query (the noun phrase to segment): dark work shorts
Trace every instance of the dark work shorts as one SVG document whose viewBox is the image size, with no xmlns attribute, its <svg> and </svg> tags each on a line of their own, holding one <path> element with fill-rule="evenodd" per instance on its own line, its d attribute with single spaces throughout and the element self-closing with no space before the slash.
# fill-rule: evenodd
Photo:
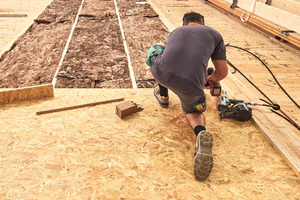
<svg viewBox="0 0 300 200">
<path fill-rule="evenodd" d="M 184 112 L 187 113 L 199 112 L 201 113 L 205 111 L 206 109 L 206 97 L 203 91 L 203 96 L 199 95 L 189 95 L 179 91 L 170 88 L 179 98 L 181 102 L 181 106 Z M 148 64 L 152 67 L 152 65 L 155 61 L 157 56 L 161 54 L 164 51 L 165 47 L 160 45 L 158 46 L 160 46 L 162 50 L 160 51 L 158 51 L 156 45 L 155 45 L 150 48 L 150 50 L 147 57 L 149 57 L 147 63 Z M 148 55 L 150 55 L 149 53 L 151 53 L 151 56 Z"/>
<path fill-rule="evenodd" d="M 181 106 L 184 112 L 187 113 L 199 112 L 201 113 L 205 111 L 206 109 L 206 96 L 190 95 L 182 93 L 184 92 L 177 91 L 173 89 L 171 89 L 179 98 L 181 102 Z"/>
</svg>

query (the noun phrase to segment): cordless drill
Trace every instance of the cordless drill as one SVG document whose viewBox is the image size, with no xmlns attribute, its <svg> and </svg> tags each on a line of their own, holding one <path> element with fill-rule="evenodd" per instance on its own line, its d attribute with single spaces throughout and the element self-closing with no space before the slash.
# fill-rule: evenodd
<svg viewBox="0 0 300 200">
<path fill-rule="evenodd" d="M 220 82 L 216 81 L 218 82 L 211 81 L 213 80 L 208 80 L 208 81 L 205 85 L 205 87 L 208 87 L 209 85 L 210 89 L 210 94 L 213 96 L 220 96 L 222 88 L 221 90 L 221 87 Z M 210 67 L 208 67 L 206 72 L 208 77 L 210 75 L 214 72 L 214 69 Z"/>
</svg>

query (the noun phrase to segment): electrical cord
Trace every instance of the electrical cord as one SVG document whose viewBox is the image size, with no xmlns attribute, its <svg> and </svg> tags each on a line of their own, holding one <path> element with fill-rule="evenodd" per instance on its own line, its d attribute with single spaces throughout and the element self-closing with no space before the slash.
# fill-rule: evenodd
<svg viewBox="0 0 300 200">
<path fill-rule="evenodd" d="M 299 130 L 300 130 L 300 126 L 292 119 L 285 113 L 281 110 L 279 105 L 278 104 L 274 104 L 272 100 L 261 90 L 249 79 L 237 68 L 228 60 L 227 61 L 227 62 L 234 70 L 239 72 L 244 78 L 260 92 L 263 96 L 267 98 L 270 102 L 269 104 L 272 105 L 278 105 L 279 107 L 280 108 L 275 110 L 279 110 L 282 114 L 279 113 L 274 110 L 274 108 L 273 106 L 270 107 L 273 107 L 271 110 L 271 111 L 280 116 L 286 120 L 294 126 Z M 260 99 L 261 100 L 265 102 L 267 101 Z"/>
<path fill-rule="evenodd" d="M 280 108 L 275 110 L 279 110 L 282 114 L 279 113 L 274 110 L 274 108 L 270 110 L 280 116 L 286 120 L 294 126 L 299 130 L 300 130 L 300 126 L 292 119 L 285 113 L 281 110 L 279 105 L 278 104 L 274 104 L 272 100 L 260 89 L 247 77 L 236 67 L 227 59 L 227 63 L 236 71 L 237 71 L 253 86 L 266 98 L 268 99 L 270 103 L 268 104 L 273 105 L 278 105 L 279 107 Z M 228 44 L 229 45 L 225 45 L 228 46 L 240 49 L 245 51 L 249 53 L 259 59 L 267 68 L 274 78 L 274 79 L 278 80 L 276 78 L 269 68 L 266 65 L 259 57 L 249 51 L 244 49 L 240 47 L 233 46 Z M 260 99 L 263 101 L 267 103 L 268 103 L 267 101 Z M 282 89 L 285 91 L 281 86 L 280 85 L 281 89 Z M 299 106 L 300 105 L 296 104 L 298 107 L 299 109 Z M 277 81 L 276 82 L 279 84 L 279 82 Z M 297 102 L 292 101 L 295 103 Z M 286 91 L 285 93 L 287 94 Z"/>
<path fill-rule="evenodd" d="M 249 83 L 253 86 L 265 97 L 273 104 L 274 104 L 272 100 L 261 90 L 247 77 L 237 68 L 227 59 L 227 62 L 234 70 L 239 72 Z"/>
<path fill-rule="evenodd" d="M 298 108 L 300 108 L 299 104 L 295 101 L 294 100 L 286 91 L 281 85 L 278 81 L 274 74 L 273 73 L 270 69 L 258 56 L 247 50 L 240 47 L 235 46 L 228 44 L 225 46 L 236 48 L 244 51 L 252 55 L 258 59 L 267 69 L 270 73 L 275 81 L 282 90 L 290 99 Z"/>
</svg>

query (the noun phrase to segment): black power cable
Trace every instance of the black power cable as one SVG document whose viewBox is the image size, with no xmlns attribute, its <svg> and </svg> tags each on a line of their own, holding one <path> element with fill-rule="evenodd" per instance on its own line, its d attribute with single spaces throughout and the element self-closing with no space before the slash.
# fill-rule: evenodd
<svg viewBox="0 0 300 200">
<path fill-rule="evenodd" d="M 227 59 L 227 63 L 236 71 L 237 71 L 252 85 L 266 98 L 270 101 L 272 105 L 275 105 L 271 99 L 261 90 L 248 78 L 237 68 Z M 287 93 L 282 87 L 279 83 L 274 75 L 265 63 L 257 56 L 249 51 L 244 49 L 240 47 L 233 46 L 228 44 L 227 46 L 233 47 L 239 49 L 240 49 L 249 53 L 254 56 L 258 59 L 259 59 L 272 75 L 276 82 L 280 87 L 288 96 L 297 106 L 299 109 L 299 106 Z M 271 109 L 271 111 L 275 113 L 280 116 L 286 120 L 294 126 L 299 130 L 300 130 L 300 126 L 286 114 L 280 109 L 276 109 L 276 110 L 280 110 L 284 115 L 284 116 L 276 111 Z M 263 101 L 265 100 L 260 99 Z"/>
<path fill-rule="evenodd" d="M 228 44 L 225 46 L 236 48 L 244 51 L 252 55 L 258 59 L 267 69 L 270 73 L 275 81 L 282 90 L 290 99 L 298 108 L 300 108 L 299 104 L 296 102 L 294 100 L 286 91 L 281 85 L 278 81 L 274 74 L 273 73 L 270 69 L 258 56 L 247 50 L 240 47 L 235 46 Z"/>
<path fill-rule="evenodd" d="M 227 62 L 234 70 L 239 72 L 249 83 L 253 86 L 265 97 L 273 104 L 274 104 L 272 100 L 261 90 L 247 77 L 237 68 L 227 59 Z"/>
<path fill-rule="evenodd" d="M 265 97 L 272 103 L 269 103 L 273 109 L 271 109 L 271 111 L 278 115 L 286 120 L 294 126 L 299 130 L 300 130 L 300 126 L 286 114 L 281 110 L 279 105 L 278 104 L 274 104 L 272 100 L 261 90 L 249 79 L 237 68 L 228 60 L 227 59 L 227 63 L 236 71 L 237 71 L 250 83 Z M 275 109 L 281 111 L 284 115 L 284 116 L 281 114 L 275 111 L 273 106 L 273 105 L 276 106 L 274 105 L 278 106 L 279 109 Z M 261 100 L 265 102 L 266 102 L 265 100 L 261 99 L 259 100 Z"/>
</svg>

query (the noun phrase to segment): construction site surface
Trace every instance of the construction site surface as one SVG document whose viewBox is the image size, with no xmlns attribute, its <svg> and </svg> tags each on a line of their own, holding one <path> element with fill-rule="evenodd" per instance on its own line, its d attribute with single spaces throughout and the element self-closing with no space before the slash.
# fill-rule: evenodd
<svg viewBox="0 0 300 200">
<path fill-rule="evenodd" d="M 0 199 L 300 199 L 300 131 L 268 108 L 254 106 L 252 121 L 240 122 L 230 118 L 220 119 L 215 98 L 207 92 L 206 128 L 212 133 L 214 140 L 213 152 L 214 166 L 210 176 L 204 181 L 195 180 L 193 173 L 193 164 L 196 137 L 186 120 L 177 96 L 170 92 L 170 106 L 162 109 L 153 95 L 154 80 L 146 63 L 148 50 L 154 44 L 165 44 L 170 31 L 182 25 L 182 17 L 186 12 L 195 11 L 205 16 L 205 24 L 219 31 L 222 35 L 226 44 L 243 48 L 253 53 L 268 65 L 280 83 L 296 102 L 300 102 L 300 54 L 297 44 L 298 33 L 291 33 L 287 36 L 266 33 L 266 25 L 259 24 L 250 17 L 250 23 L 244 23 L 232 13 L 226 12 L 228 2 L 222 1 L 223 8 L 213 0 L 150 0 L 146 1 L 120 0 L 0 0 L 0 135 Z M 282 91 L 268 71 L 257 58 L 247 52 L 227 46 L 227 59 L 232 63 L 272 99 L 294 122 L 299 123 L 300 115 L 299 109 Z M 243 76 L 236 72 L 228 75 L 221 83 L 230 98 L 260 102 L 259 98 L 266 99 Z M 124 117 L 118 114 L 117 105 L 125 101 L 132 101 L 143 108 Z M 42 111 L 70 107 L 74 108 L 51 113 L 38 114 Z M 94 102 L 105 102 L 114 99 L 120 101 L 89 105 Z M 298 0 L 287 0 L 297 7 Z M 286 11 L 298 15 L 296 9 Z"/>
</svg>

